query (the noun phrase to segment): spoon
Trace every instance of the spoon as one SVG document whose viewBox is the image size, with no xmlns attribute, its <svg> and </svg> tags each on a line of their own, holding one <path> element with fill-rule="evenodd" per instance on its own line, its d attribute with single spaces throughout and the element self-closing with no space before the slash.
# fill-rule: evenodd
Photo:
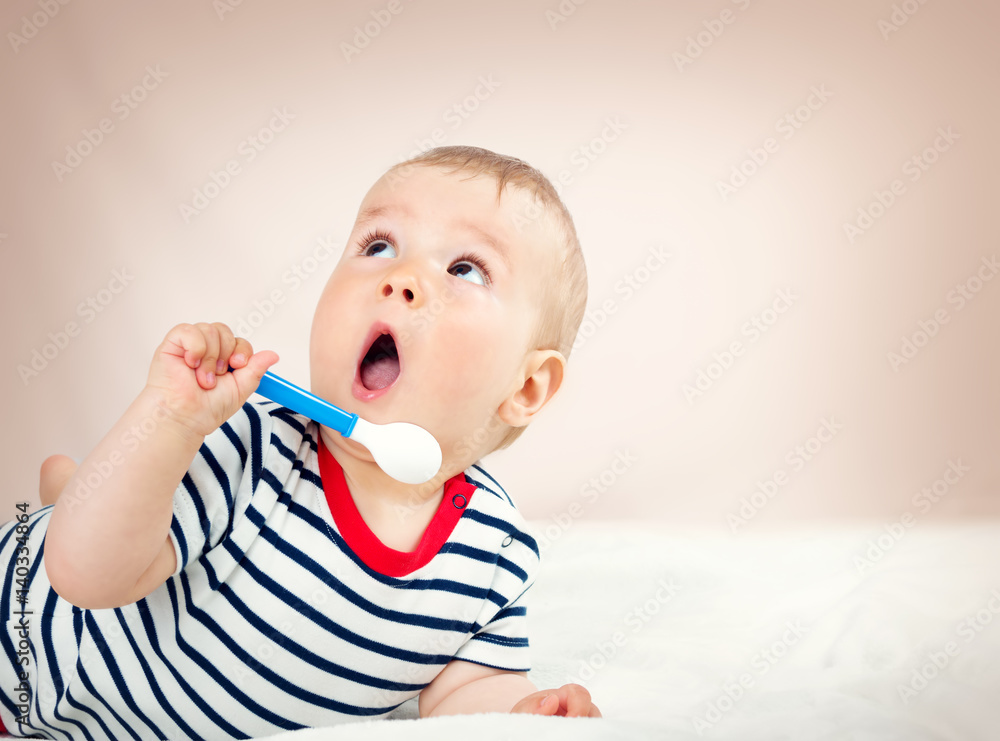
<svg viewBox="0 0 1000 741">
<path fill-rule="evenodd" d="M 256 393 L 335 430 L 345 438 L 356 441 L 368 449 L 381 469 L 392 478 L 407 484 L 422 484 L 436 476 L 442 462 L 442 454 L 439 444 L 429 432 L 414 424 L 403 422 L 380 424 L 371 423 L 354 415 L 266 370 L 262 377 Z"/>
</svg>

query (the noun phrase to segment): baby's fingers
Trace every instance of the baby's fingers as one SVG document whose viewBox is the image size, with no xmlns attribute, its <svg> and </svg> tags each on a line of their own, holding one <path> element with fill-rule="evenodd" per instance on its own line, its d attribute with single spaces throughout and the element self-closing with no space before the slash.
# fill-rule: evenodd
<svg viewBox="0 0 1000 741">
<path fill-rule="evenodd" d="M 560 709 L 560 698 L 555 694 L 547 696 L 540 701 L 537 712 L 538 714 L 549 715 L 556 715 Z"/>
<path fill-rule="evenodd" d="M 557 713 L 560 708 L 560 699 L 558 695 L 543 691 L 534 693 L 523 698 L 512 708 L 511 713 L 521 713 L 545 715 L 553 715 Z"/>
<path fill-rule="evenodd" d="M 560 688 L 559 693 L 564 701 L 565 711 L 565 715 L 569 717 L 589 717 L 592 705 L 591 696 L 588 690 L 582 686 L 577 684 L 567 684 Z"/>
<path fill-rule="evenodd" d="M 229 360 L 234 351 L 237 341 L 237 339 L 228 325 L 221 323 L 214 323 L 213 326 L 217 329 L 219 338 L 219 347 L 217 359 L 215 365 L 215 375 L 219 376 L 227 372 L 229 365 Z"/>
<path fill-rule="evenodd" d="M 199 365 L 196 372 L 199 384 L 204 389 L 214 389 L 217 364 L 220 348 L 220 332 L 218 327 L 214 324 L 202 322 L 195 325 L 196 329 L 202 334 L 205 344 L 205 349 Z"/>
<path fill-rule="evenodd" d="M 202 332 L 191 324 L 178 324 L 170 330 L 162 346 L 165 354 L 181 357 L 189 368 L 196 369 L 200 366 L 207 348 L 207 342 Z"/>
<path fill-rule="evenodd" d="M 228 364 L 232 369 L 238 369 L 246 366 L 247 362 L 253 355 L 253 349 L 251 343 L 245 338 L 239 337 L 235 339 L 235 346 L 232 353 L 229 357 Z"/>
</svg>

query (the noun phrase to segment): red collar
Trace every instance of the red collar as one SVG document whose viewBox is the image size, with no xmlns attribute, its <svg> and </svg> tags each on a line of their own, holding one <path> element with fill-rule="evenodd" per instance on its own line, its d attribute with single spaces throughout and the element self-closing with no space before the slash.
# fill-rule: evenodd
<svg viewBox="0 0 1000 741">
<path fill-rule="evenodd" d="M 383 544 L 362 519 L 347 485 L 342 468 L 324 444 L 321 437 L 316 435 L 321 479 L 330 511 L 340 533 L 350 547 L 367 566 L 384 575 L 398 577 L 408 574 L 429 563 L 447 541 L 476 490 L 476 486 L 466 481 L 461 472 L 444 483 L 444 497 L 415 550 L 411 552 L 398 551 Z"/>
</svg>

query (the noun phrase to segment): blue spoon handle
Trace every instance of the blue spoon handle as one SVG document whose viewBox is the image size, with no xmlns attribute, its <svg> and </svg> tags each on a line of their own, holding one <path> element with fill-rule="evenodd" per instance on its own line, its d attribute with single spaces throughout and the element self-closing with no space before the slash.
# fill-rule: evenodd
<svg viewBox="0 0 1000 741">
<path fill-rule="evenodd" d="M 337 431 L 345 438 L 349 438 L 359 417 L 355 414 L 349 413 L 311 393 L 266 370 L 261 380 L 256 392 L 265 397 Z"/>
</svg>

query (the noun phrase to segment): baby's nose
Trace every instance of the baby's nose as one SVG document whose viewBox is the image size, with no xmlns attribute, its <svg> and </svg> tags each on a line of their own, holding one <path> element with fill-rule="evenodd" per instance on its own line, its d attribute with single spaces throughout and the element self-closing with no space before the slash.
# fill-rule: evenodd
<svg viewBox="0 0 1000 741">
<path fill-rule="evenodd" d="M 391 283 L 387 282 L 383 285 L 382 294 L 384 297 L 388 297 L 392 295 L 395 289 Z M 401 292 L 404 299 L 408 302 L 412 302 L 415 298 L 413 291 L 409 288 L 403 288 Z"/>
<path fill-rule="evenodd" d="M 407 271 L 397 270 L 385 278 L 381 283 L 378 290 L 381 297 L 388 298 L 395 296 L 401 297 L 408 305 L 415 308 L 422 303 L 423 292 L 420 288 L 418 277 Z"/>
</svg>

